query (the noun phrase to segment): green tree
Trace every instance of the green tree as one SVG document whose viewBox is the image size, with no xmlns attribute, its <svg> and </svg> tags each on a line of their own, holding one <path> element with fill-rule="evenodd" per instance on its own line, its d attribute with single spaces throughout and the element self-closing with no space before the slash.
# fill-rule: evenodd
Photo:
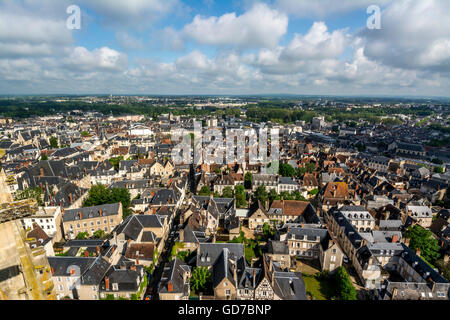
<svg viewBox="0 0 450 320">
<path fill-rule="evenodd" d="M 49 142 L 50 145 L 52 149 L 57 149 L 58 147 L 58 139 L 55 137 L 50 137 Z"/>
<path fill-rule="evenodd" d="M 222 198 L 233 198 L 233 191 L 231 187 L 225 187 L 222 194 Z"/>
<path fill-rule="evenodd" d="M 209 187 L 205 185 L 206 186 L 203 186 L 199 192 L 199 196 L 209 196 L 211 195 L 211 191 Z"/>
<path fill-rule="evenodd" d="M 434 261 L 440 258 L 440 249 L 437 238 L 435 239 L 431 231 L 422 227 L 418 225 L 413 226 L 415 227 L 409 227 L 403 236 L 410 239 L 409 247 L 413 250 L 420 249 L 421 253 L 421 257 L 425 260 L 430 263 L 434 263 Z"/>
<path fill-rule="evenodd" d="M 84 240 L 88 238 L 89 237 L 89 233 L 87 232 L 81 232 L 77 234 L 76 239 L 77 240 Z"/>
<path fill-rule="evenodd" d="M 287 164 L 281 163 L 279 167 L 279 174 L 284 177 L 291 177 L 295 176 L 295 170 L 291 165 Z"/>
<path fill-rule="evenodd" d="M 191 282 L 191 288 L 194 292 L 198 293 L 203 292 L 207 289 L 207 285 L 211 282 L 212 276 L 207 267 L 195 267 L 192 273 Z"/>
<path fill-rule="evenodd" d="M 255 198 L 260 201 L 261 201 L 261 203 L 265 204 L 268 199 L 268 193 L 265 186 L 259 186 L 256 191 L 255 194 Z"/>
<path fill-rule="evenodd" d="M 275 232 L 274 228 L 271 227 L 270 224 L 266 223 L 265 222 L 262 228 L 263 234 L 265 241 L 268 241 L 269 239 L 273 239 Z"/>
<path fill-rule="evenodd" d="M 252 186 L 253 176 L 251 172 L 247 172 L 245 175 L 244 180 L 244 185 L 245 189 L 250 190 L 248 189 L 252 189 Z"/>
<path fill-rule="evenodd" d="M 275 189 L 271 189 L 268 196 L 271 203 L 276 200 L 281 200 L 281 196 L 277 193 Z"/>
<path fill-rule="evenodd" d="M 242 208 L 247 206 L 246 196 L 245 189 L 243 185 L 237 185 L 235 188 L 235 192 L 236 204 L 238 208 Z"/>
<path fill-rule="evenodd" d="M 48 156 L 45 154 L 44 153 L 41 157 L 42 162 L 43 161 L 47 161 L 48 160 Z"/>
<path fill-rule="evenodd" d="M 97 239 L 104 239 L 106 235 L 105 231 L 100 229 L 100 230 L 95 231 L 92 238 Z"/>
<path fill-rule="evenodd" d="M 82 131 L 84 132 L 81 132 L 81 136 L 84 137 L 89 137 L 90 136 L 89 132 L 86 131 Z"/>
<path fill-rule="evenodd" d="M 122 203 L 123 211 L 123 220 L 132 213 L 131 209 L 129 208 L 131 203 L 131 196 L 128 189 L 122 188 L 108 188 L 101 184 L 97 184 L 99 185 L 92 186 L 88 193 L 88 196 L 83 203 L 83 207 L 88 207 L 101 205 L 106 204 Z"/>
<path fill-rule="evenodd" d="M 336 270 L 335 277 L 335 278 L 338 290 L 340 297 L 341 300 L 357 300 L 357 293 L 351 281 L 350 277 L 344 267 L 340 267 Z"/>
<path fill-rule="evenodd" d="M 436 173 L 443 174 L 444 172 L 444 168 L 440 166 L 436 166 L 434 169 L 435 174 Z"/>
</svg>

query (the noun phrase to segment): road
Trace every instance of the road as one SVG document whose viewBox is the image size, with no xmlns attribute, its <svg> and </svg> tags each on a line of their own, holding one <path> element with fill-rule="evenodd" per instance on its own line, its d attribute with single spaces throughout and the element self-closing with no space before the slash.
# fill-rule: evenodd
<svg viewBox="0 0 450 320">
<path fill-rule="evenodd" d="M 173 246 L 175 242 L 175 235 L 171 233 L 174 232 L 179 223 L 180 219 L 180 210 L 177 210 L 173 223 L 172 228 L 169 232 L 169 235 L 166 241 L 166 243 L 162 253 L 161 253 L 158 264 L 150 278 L 145 297 L 145 299 L 149 298 L 149 300 L 159 300 L 159 295 L 157 294 L 158 286 L 164 270 L 165 265 L 169 262 L 169 258 L 171 257 L 171 251 Z"/>
</svg>

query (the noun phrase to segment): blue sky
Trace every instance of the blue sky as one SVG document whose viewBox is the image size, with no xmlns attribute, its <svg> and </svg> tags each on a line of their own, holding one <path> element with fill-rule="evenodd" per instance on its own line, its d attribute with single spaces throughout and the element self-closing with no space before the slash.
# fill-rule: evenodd
<svg viewBox="0 0 450 320">
<path fill-rule="evenodd" d="M 0 94 L 88 93 L 185 94 L 268 94 L 272 93 L 362 95 L 405 95 L 450 96 L 450 2 L 446 0 L 265 0 L 77 0 L 0 0 Z M 380 6 L 382 30 L 368 30 L 366 8 L 373 4 Z M 81 11 L 81 30 L 68 30 L 66 8 L 72 4 L 78 5 Z"/>
</svg>

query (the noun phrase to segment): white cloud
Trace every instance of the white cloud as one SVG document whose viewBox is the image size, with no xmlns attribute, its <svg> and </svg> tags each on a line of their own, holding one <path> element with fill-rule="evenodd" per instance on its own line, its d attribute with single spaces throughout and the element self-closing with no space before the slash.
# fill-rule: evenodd
<svg viewBox="0 0 450 320">
<path fill-rule="evenodd" d="M 8 2 L 4 2 L 0 7 L 0 57 L 6 57 L 15 59 L 30 56 L 52 56 L 60 53 L 73 43 L 72 35 L 66 27 L 64 19 L 59 19 L 52 17 L 45 17 L 34 14 L 30 11 L 24 10 Z"/>
<path fill-rule="evenodd" d="M 365 56 L 389 66 L 411 69 L 418 69 L 450 72 L 450 0 L 423 0 L 419 1 L 403 0 L 398 0 L 382 12 L 382 30 L 363 30 L 358 35 L 365 46 Z"/>
<path fill-rule="evenodd" d="M 87 72 L 102 71 L 110 72 L 119 71 L 124 71 L 128 64 L 128 60 L 126 55 L 107 47 L 104 47 L 90 51 L 83 47 L 76 47 L 70 55 L 63 60 L 66 67 L 71 69 L 74 71 L 89 71 Z"/>
<path fill-rule="evenodd" d="M 234 13 L 225 14 L 219 17 L 208 17 L 196 16 L 192 22 L 184 27 L 183 33 L 187 36 L 202 44 L 225 46 L 237 46 L 246 48 L 275 47 L 278 43 L 281 37 L 286 34 L 288 25 L 288 16 L 270 8 L 264 4 L 255 4 L 250 10 L 239 16 Z"/>
</svg>

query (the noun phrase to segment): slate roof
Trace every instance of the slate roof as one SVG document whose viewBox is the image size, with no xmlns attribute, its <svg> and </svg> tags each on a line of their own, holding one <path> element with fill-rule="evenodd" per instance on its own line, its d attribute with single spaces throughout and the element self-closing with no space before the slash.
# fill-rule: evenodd
<svg viewBox="0 0 450 320">
<path fill-rule="evenodd" d="M 300 273 L 284 272 L 279 272 L 275 271 L 273 274 L 273 289 L 276 295 L 283 300 L 307 300 L 306 291 L 303 279 Z"/>
<path fill-rule="evenodd" d="M 190 286 L 189 282 L 185 283 L 183 277 L 184 273 L 191 271 L 189 266 L 185 264 L 180 260 L 178 258 L 174 258 L 169 264 L 164 267 L 164 269 L 158 289 L 158 293 L 169 293 L 168 285 L 170 281 L 172 285 L 172 289 L 171 293 L 179 293 L 187 296 L 189 292 L 189 286 Z"/>
<path fill-rule="evenodd" d="M 76 209 L 66 210 L 63 215 L 63 222 L 81 220 L 94 218 L 111 216 L 119 214 L 120 202 L 115 204 L 108 204 L 97 206 L 81 208 Z M 81 217 L 79 216 L 81 212 Z"/>
<path fill-rule="evenodd" d="M 231 256 L 228 248 L 223 248 L 213 265 L 213 285 L 215 289 L 225 278 L 229 280 L 233 285 L 237 285 L 234 280 L 234 276 L 233 263 L 236 263 L 235 257 Z"/>
<path fill-rule="evenodd" d="M 53 276 L 56 277 L 60 276 L 65 277 L 70 276 L 70 266 L 76 266 L 80 268 L 80 273 L 82 274 L 87 271 L 97 258 L 75 257 L 47 257 L 50 266 L 53 270 Z"/>
<path fill-rule="evenodd" d="M 240 258 L 244 256 L 244 244 L 237 244 L 223 243 L 225 244 L 217 243 L 201 243 L 197 249 L 197 267 L 202 267 L 206 266 L 208 267 L 212 266 L 218 258 L 222 253 L 224 248 L 228 249 L 228 257 L 234 260 L 238 260 Z"/>
<path fill-rule="evenodd" d="M 137 240 L 142 229 L 147 228 L 162 228 L 163 226 L 160 216 L 156 215 L 134 215 L 127 217 L 127 219 L 120 224 L 115 231 L 117 234 L 124 233 L 127 239 Z"/>
</svg>

